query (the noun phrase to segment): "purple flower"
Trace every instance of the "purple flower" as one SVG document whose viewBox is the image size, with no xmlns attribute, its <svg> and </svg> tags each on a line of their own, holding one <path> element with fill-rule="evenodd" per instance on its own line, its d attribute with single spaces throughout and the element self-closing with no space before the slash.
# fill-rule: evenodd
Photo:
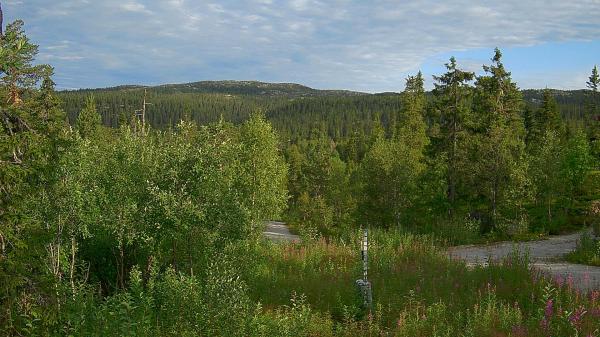
<svg viewBox="0 0 600 337">
<path fill-rule="evenodd" d="M 549 320 L 552 317 L 553 313 L 553 300 L 551 299 L 549 299 L 546 304 L 545 313 L 545 318 Z"/>
<path fill-rule="evenodd" d="M 573 326 L 578 327 L 580 326 L 581 321 L 582 317 L 588 312 L 582 307 L 578 308 L 573 314 L 570 315 L 569 320 Z"/>
<path fill-rule="evenodd" d="M 600 298 L 600 291 L 595 290 L 591 292 L 591 299 L 592 303 L 594 303 L 595 305 L 596 301 Z"/>
<path fill-rule="evenodd" d="M 566 281 L 569 289 L 573 289 L 573 281 L 574 281 L 572 276 L 570 275 L 568 276 Z"/>
<path fill-rule="evenodd" d="M 555 280 L 556 283 L 559 288 L 561 288 L 564 282 L 564 280 L 561 276 L 557 276 Z"/>
</svg>

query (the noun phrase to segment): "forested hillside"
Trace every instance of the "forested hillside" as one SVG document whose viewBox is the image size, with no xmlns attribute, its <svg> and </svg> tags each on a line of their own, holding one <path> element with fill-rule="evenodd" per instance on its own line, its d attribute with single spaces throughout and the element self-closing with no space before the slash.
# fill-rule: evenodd
<svg viewBox="0 0 600 337">
<path fill-rule="evenodd" d="M 600 128 L 598 94 L 600 78 L 595 67 L 586 85 L 589 90 L 566 93 L 551 91 L 520 91 L 497 48 L 480 76 L 462 69 L 453 57 L 446 63 L 446 72 L 433 78 L 435 89 L 427 94 L 421 72 L 407 78 L 402 94 L 365 95 L 349 92 L 322 92 L 297 85 L 223 82 L 149 88 L 132 86 L 101 90 L 56 93 L 52 66 L 34 63 L 38 48 L 25 34 L 22 21 L 14 21 L 0 37 L 0 334 L 13 336 L 590 336 L 600 331 L 600 293 L 581 294 L 568 282 L 556 282 L 533 270 L 523 252 L 515 252 L 504 261 L 474 268 L 447 258 L 446 245 L 513 239 L 522 240 L 600 225 L 597 208 L 600 197 Z M 302 243 L 275 244 L 262 237 L 264 219 L 286 219 L 302 237 Z M 373 302 L 364 301 L 354 285 L 361 272 L 360 237 L 367 227 L 371 232 L 368 277 L 373 283 Z"/>
<path fill-rule="evenodd" d="M 433 78 L 436 90 L 424 92 L 424 79 L 419 74 L 414 90 L 409 87 L 402 93 L 364 94 L 349 92 L 321 91 L 293 84 L 270 84 L 255 82 L 216 81 L 153 87 L 131 87 L 63 92 L 59 94 L 70 117 L 74 121 L 85 100 L 93 96 L 104 123 L 113 127 L 131 125 L 136 109 L 140 110 L 145 96 L 148 103 L 146 119 L 153 127 L 161 129 L 173 128 L 179 120 L 193 121 L 202 125 L 221 120 L 240 124 L 254 112 L 260 112 L 273 124 L 290 167 L 289 187 L 291 195 L 287 218 L 303 227 L 314 226 L 328 234 L 342 227 L 370 223 L 387 226 L 406 224 L 422 229 L 436 223 L 440 231 L 450 231 L 457 237 L 465 238 L 464 234 L 440 224 L 450 221 L 475 222 L 479 232 L 500 236 L 531 231 L 555 233 L 587 223 L 585 203 L 597 193 L 584 189 L 587 171 L 591 170 L 593 157 L 584 153 L 598 145 L 587 141 L 597 138 L 599 95 L 593 90 L 562 91 L 549 89 L 520 91 L 503 67 L 499 52 L 482 76 L 460 70 L 455 59 L 450 60 L 447 73 Z M 567 172 L 581 165 L 588 167 L 582 173 Z M 485 163 L 490 154 L 505 155 Z M 397 175 L 407 171 L 411 174 L 402 179 Z M 494 80 L 508 87 L 497 89 Z M 505 226 L 522 228 L 498 228 L 498 220 Z M 399 202 L 403 195 L 411 198 Z"/>
<path fill-rule="evenodd" d="M 147 91 L 149 101 L 152 105 L 148 106 L 147 118 L 154 127 L 162 129 L 175 126 L 178 121 L 186 118 L 201 124 L 217 121 L 221 118 L 236 123 L 243 121 L 254 111 L 262 111 L 281 133 L 293 139 L 306 137 L 314 127 L 326 128 L 329 136 L 336 139 L 347 136 L 353 131 L 362 130 L 368 132 L 377 112 L 384 127 L 388 128 L 391 115 L 398 112 L 400 103 L 400 93 L 370 94 L 338 90 L 318 90 L 295 84 L 275 84 L 247 81 L 207 81 L 193 83 L 150 87 L 136 86 L 125 86 L 101 89 L 91 89 L 72 91 L 61 91 L 59 95 L 70 120 L 74 121 L 88 96 L 94 96 L 104 124 L 115 127 L 130 121 L 136 110 L 141 108 L 144 92 Z M 586 90 L 565 91 L 551 90 L 562 116 L 568 121 L 581 121 L 590 120 L 590 104 L 600 105 L 600 99 Z M 524 102 L 532 109 L 538 108 L 543 99 L 543 90 L 522 90 Z M 433 93 L 429 92 L 427 96 L 431 98 Z"/>
</svg>

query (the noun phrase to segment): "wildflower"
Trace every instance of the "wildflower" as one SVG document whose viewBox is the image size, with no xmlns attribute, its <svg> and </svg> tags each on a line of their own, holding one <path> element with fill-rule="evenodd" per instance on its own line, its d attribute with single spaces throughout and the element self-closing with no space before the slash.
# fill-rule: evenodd
<svg viewBox="0 0 600 337">
<path fill-rule="evenodd" d="M 545 310 L 544 314 L 546 319 L 550 319 L 552 317 L 553 313 L 553 300 L 551 299 L 549 299 L 546 304 Z"/>
<path fill-rule="evenodd" d="M 591 292 L 591 300 L 594 305 L 596 302 L 600 297 L 600 291 L 596 290 L 595 290 Z"/>
<path fill-rule="evenodd" d="M 592 308 L 594 309 L 590 309 L 590 315 L 594 317 L 595 318 L 600 318 L 600 308 Z"/>
<path fill-rule="evenodd" d="M 556 283 L 559 288 L 562 287 L 563 283 L 564 283 L 564 279 L 560 276 L 557 276 L 555 280 Z"/>
<path fill-rule="evenodd" d="M 588 312 L 582 307 L 580 307 L 580 308 L 570 315 L 569 320 L 572 325 L 578 328 L 580 326 L 582 317 Z"/>
<path fill-rule="evenodd" d="M 544 330 L 548 330 L 548 325 L 549 327 L 548 320 L 545 318 L 543 318 L 540 323 L 541 328 Z"/>
<path fill-rule="evenodd" d="M 573 277 L 570 275 L 568 275 L 567 280 L 567 284 L 569 290 L 573 289 Z"/>
</svg>

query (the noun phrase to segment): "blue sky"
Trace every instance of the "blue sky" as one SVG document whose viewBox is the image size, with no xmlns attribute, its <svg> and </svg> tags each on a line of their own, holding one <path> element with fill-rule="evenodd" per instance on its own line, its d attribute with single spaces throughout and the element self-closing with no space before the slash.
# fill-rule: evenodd
<svg viewBox="0 0 600 337">
<path fill-rule="evenodd" d="M 423 70 L 428 88 L 432 87 L 431 75 L 443 72 L 443 65 L 453 54 L 463 68 L 479 72 L 482 64 L 487 64 L 495 46 L 502 48 L 505 64 L 521 88 L 582 89 L 594 64 L 600 64 L 600 0 L 504 0 L 500 1 L 430 0 L 415 1 L 365 0 L 295 0 L 289 1 L 267 0 L 231 1 L 165 0 L 1 0 L 5 15 L 5 24 L 17 18 L 24 19 L 28 36 L 40 46 L 39 62 L 52 64 L 56 69 L 55 81 L 60 89 L 101 87 L 125 84 L 156 84 L 228 79 L 299 83 L 322 89 L 347 89 L 371 92 L 403 90 L 405 76 Z"/>
</svg>

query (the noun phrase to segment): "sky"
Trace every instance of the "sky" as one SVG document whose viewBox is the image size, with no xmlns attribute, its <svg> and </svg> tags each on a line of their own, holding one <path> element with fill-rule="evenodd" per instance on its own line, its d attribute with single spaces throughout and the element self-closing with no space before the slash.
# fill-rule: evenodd
<svg viewBox="0 0 600 337">
<path fill-rule="evenodd" d="M 425 76 L 427 89 L 433 86 L 432 75 L 443 73 L 445 64 L 452 55 L 456 57 L 460 67 L 480 73 L 483 64 L 489 64 L 495 47 L 502 49 L 505 65 L 521 88 L 583 89 L 593 66 L 600 63 L 600 0 L 497 0 L 491 1 L 437 0 L 290 0 L 207 1 L 197 0 L 1 0 L 6 24 L 16 19 L 24 19 L 26 33 L 32 41 L 40 46 L 37 62 L 55 66 L 55 81 L 60 89 L 91 88 L 130 84 L 152 85 L 210 80 L 251 80 L 298 83 L 320 89 L 345 89 L 369 92 L 402 91 L 406 77 L 421 70 Z"/>
</svg>

